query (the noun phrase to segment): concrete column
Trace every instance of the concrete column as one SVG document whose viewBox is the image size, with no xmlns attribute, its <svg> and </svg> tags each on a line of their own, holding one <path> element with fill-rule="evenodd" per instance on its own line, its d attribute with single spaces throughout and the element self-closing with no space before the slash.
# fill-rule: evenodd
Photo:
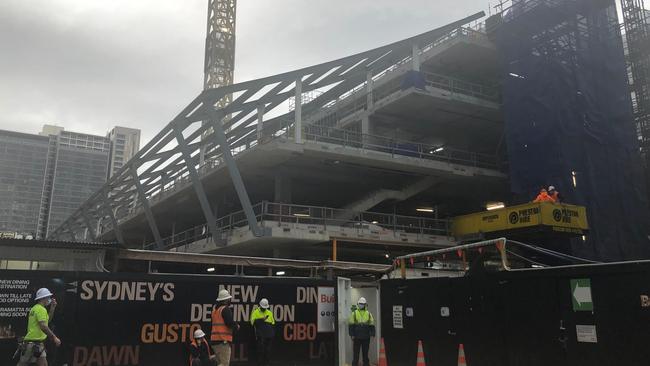
<svg viewBox="0 0 650 366">
<path fill-rule="evenodd" d="M 292 203 L 292 182 L 291 177 L 285 174 L 276 174 L 274 181 L 274 201 L 277 203 Z"/>
<path fill-rule="evenodd" d="M 262 138 L 265 109 L 265 105 L 263 104 L 258 106 L 257 110 L 258 114 L 257 127 L 257 137 L 258 143 L 260 143 Z"/>
<path fill-rule="evenodd" d="M 421 67 L 420 58 L 420 50 L 418 45 L 413 43 L 412 48 L 412 54 L 413 70 L 416 71 L 420 71 L 420 65 Z"/>
<path fill-rule="evenodd" d="M 294 126 L 295 130 L 295 143 L 302 143 L 302 75 L 296 80 L 295 95 L 295 122 Z"/>
</svg>

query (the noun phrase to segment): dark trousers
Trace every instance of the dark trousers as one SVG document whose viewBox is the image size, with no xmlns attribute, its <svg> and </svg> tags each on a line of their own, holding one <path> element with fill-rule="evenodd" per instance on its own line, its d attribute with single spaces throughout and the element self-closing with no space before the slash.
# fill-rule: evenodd
<svg viewBox="0 0 650 366">
<path fill-rule="evenodd" d="M 368 355 L 370 342 L 370 339 L 361 339 L 355 338 L 353 341 L 353 361 L 352 366 L 358 366 L 359 358 L 359 353 L 361 350 L 362 354 L 363 366 L 369 366 L 369 359 Z"/>
<path fill-rule="evenodd" d="M 258 366 L 264 366 L 269 365 L 269 357 L 271 353 L 272 338 L 267 338 L 257 337 L 257 362 Z"/>
</svg>

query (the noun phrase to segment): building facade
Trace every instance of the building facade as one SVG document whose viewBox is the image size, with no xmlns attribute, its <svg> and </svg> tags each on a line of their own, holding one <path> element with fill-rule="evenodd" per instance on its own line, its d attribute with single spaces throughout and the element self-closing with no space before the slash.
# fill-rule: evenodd
<svg viewBox="0 0 650 366">
<path fill-rule="evenodd" d="M 41 204 L 47 165 L 47 159 L 50 142 L 49 137 L 0 130 L 0 231 L 13 231 L 23 234 L 32 236 L 36 234 L 38 224 L 41 219 Z"/>
<path fill-rule="evenodd" d="M 59 225 L 94 192 L 104 184 L 107 176 L 110 154 L 110 140 L 106 137 L 66 131 L 61 127 L 45 125 L 39 135 L 0 130 L 0 231 L 14 232 L 23 236 L 45 237 L 48 232 Z"/>
<path fill-rule="evenodd" d="M 45 237 L 49 231 L 57 227 L 93 193 L 105 183 L 107 175 L 110 153 L 110 141 L 107 137 L 71 132 L 62 130 L 58 135 L 49 135 L 54 141 L 52 147 L 56 150 L 51 163 L 52 170 L 51 172 L 52 182 L 44 191 L 44 195 L 49 198 L 48 202 L 44 202 L 44 208 L 47 212 L 47 225 L 43 224 L 40 229 L 39 237 Z"/>
<path fill-rule="evenodd" d="M 107 135 L 107 137 L 110 141 L 110 157 L 108 175 L 109 179 L 114 174 L 121 169 L 124 164 L 134 156 L 138 152 L 140 143 L 140 130 L 131 128 L 117 126 L 110 131 Z"/>
</svg>

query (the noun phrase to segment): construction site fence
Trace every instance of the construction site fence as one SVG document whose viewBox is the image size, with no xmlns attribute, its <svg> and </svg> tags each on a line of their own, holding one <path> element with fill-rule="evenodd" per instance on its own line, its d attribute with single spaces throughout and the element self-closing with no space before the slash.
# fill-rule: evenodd
<svg viewBox="0 0 650 366">
<path fill-rule="evenodd" d="M 421 342 L 426 365 L 493 365 L 510 366 L 585 365 L 596 366 L 627 365 L 645 365 L 650 357 L 650 348 L 646 345 L 650 332 L 647 326 L 650 306 L 650 263 L 646 261 L 495 272 L 477 272 L 458 278 L 423 278 L 415 280 L 396 279 L 380 281 L 381 329 L 388 366 L 416 366 L 419 342 Z"/>
<path fill-rule="evenodd" d="M 220 288 L 228 289 L 233 298 L 232 314 L 239 327 L 233 338 L 231 362 L 240 366 L 257 365 L 255 331 L 248 319 L 262 298 L 268 298 L 275 319 L 272 361 L 275 365 L 316 366 L 335 366 L 337 362 L 336 304 L 337 288 L 335 281 L 291 277 L 275 278 L 181 274 L 167 275 L 159 274 L 26 271 L 0 271 L 0 283 L 9 285 L 0 287 L 0 298 L 11 301 L 3 301 L 0 325 L 0 366 L 15 365 L 18 360 L 12 359 L 20 337 L 26 334 L 29 309 L 35 303 L 34 295 L 39 288 L 47 288 L 55 294 L 58 305 L 49 325 L 62 341 L 61 347 L 47 348 L 47 363 L 52 366 L 74 365 L 78 366 L 105 365 L 176 366 L 189 364 L 189 347 L 195 330 L 200 329 L 209 334 L 211 327 L 210 313 Z"/>
</svg>

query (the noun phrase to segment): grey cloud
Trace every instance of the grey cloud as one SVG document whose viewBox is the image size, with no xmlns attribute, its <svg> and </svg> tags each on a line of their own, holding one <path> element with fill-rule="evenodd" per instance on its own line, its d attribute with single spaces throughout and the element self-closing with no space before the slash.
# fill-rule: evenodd
<svg viewBox="0 0 650 366">
<path fill-rule="evenodd" d="M 0 4 L 0 128 L 36 133 L 42 124 L 56 122 L 71 130 L 102 134 L 115 124 L 127 125 L 142 129 L 145 141 L 153 136 L 200 92 L 202 86 L 203 54 L 207 1 L 199 0 L 136 1 L 116 0 L 105 2 L 90 0 L 3 0 Z M 484 0 L 435 1 L 427 0 L 392 1 L 386 0 L 239 0 L 236 80 L 247 80 L 330 60 L 404 38 L 437 27 L 485 8 Z"/>
</svg>

